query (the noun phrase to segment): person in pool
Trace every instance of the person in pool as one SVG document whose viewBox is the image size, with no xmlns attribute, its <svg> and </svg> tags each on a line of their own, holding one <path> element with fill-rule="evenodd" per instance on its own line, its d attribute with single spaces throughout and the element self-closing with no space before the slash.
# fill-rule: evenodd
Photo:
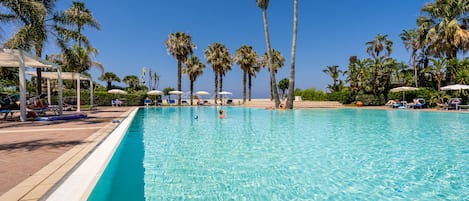
<svg viewBox="0 0 469 201">
<path fill-rule="evenodd" d="M 282 103 L 279 104 L 279 109 L 281 110 L 285 110 L 286 109 L 284 104 Z"/>
<path fill-rule="evenodd" d="M 225 118 L 225 113 L 223 109 L 220 109 L 219 112 L 219 118 L 221 119 Z"/>
</svg>

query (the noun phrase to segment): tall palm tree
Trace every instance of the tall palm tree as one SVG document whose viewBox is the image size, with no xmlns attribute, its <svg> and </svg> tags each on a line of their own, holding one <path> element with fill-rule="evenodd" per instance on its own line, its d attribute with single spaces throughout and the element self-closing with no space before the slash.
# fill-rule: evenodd
<svg viewBox="0 0 469 201">
<path fill-rule="evenodd" d="M 98 79 L 102 81 L 106 81 L 107 83 L 107 90 L 111 90 L 112 86 L 112 82 L 114 81 L 118 82 L 122 81 L 120 79 L 115 73 L 111 72 L 107 72 L 103 74 L 98 78 Z"/>
<path fill-rule="evenodd" d="M 230 54 L 228 50 L 223 44 L 216 42 L 215 42 L 205 49 L 205 52 L 204 52 L 207 63 L 212 65 L 212 69 L 214 73 L 215 77 L 214 83 L 215 103 L 216 105 L 218 97 L 218 92 L 222 92 L 222 78 L 225 74 L 227 71 L 231 69 L 232 59 Z"/>
<path fill-rule="evenodd" d="M 264 27 L 265 36 L 267 49 L 266 51 L 269 59 L 268 60 L 268 66 L 270 73 L 270 77 L 271 91 L 273 94 L 274 101 L 275 103 L 275 107 L 278 108 L 280 103 L 280 99 L 279 99 L 275 76 L 273 68 L 273 57 L 271 54 L 271 50 L 270 37 L 268 28 L 267 15 L 267 9 L 269 4 L 269 0 L 256 0 L 256 2 L 259 8 L 261 8 L 263 17 Z"/>
<path fill-rule="evenodd" d="M 252 87 L 252 77 L 256 77 L 256 73 L 259 72 L 260 72 L 261 68 L 259 64 L 259 62 L 255 62 L 258 64 L 251 66 L 248 70 L 248 101 L 251 101 Z"/>
<path fill-rule="evenodd" d="M 193 103 L 193 96 L 194 82 L 196 81 L 197 77 L 203 74 L 203 71 L 205 67 L 205 64 L 200 61 L 197 56 L 191 56 L 186 60 L 185 65 L 186 66 L 183 70 L 183 73 L 187 74 L 189 78 L 190 82 L 190 105 L 194 104 Z"/>
<path fill-rule="evenodd" d="M 339 77 L 342 72 L 342 71 L 337 68 L 340 66 L 334 65 L 330 66 L 326 66 L 326 69 L 323 69 L 323 72 L 329 75 L 333 80 L 333 85 L 328 87 L 331 89 L 331 92 L 336 92 L 340 90 L 339 88 L 339 84 L 340 82 Z"/>
<path fill-rule="evenodd" d="M 294 92 L 295 80 L 295 66 L 296 48 L 297 34 L 298 14 L 297 10 L 298 6 L 298 0 L 294 0 L 294 9 L 293 28 L 292 47 L 291 58 L 290 75 L 288 91 L 286 106 L 287 109 L 293 109 Z"/>
<path fill-rule="evenodd" d="M 155 71 L 153 73 L 151 69 L 149 69 L 149 87 L 152 91 L 153 90 L 157 89 L 159 84 L 160 79 L 160 75 Z"/>
<path fill-rule="evenodd" d="M 278 72 L 279 68 L 283 67 L 285 62 L 285 59 L 282 54 L 278 51 L 274 49 L 272 49 L 270 54 L 271 56 L 266 52 L 262 57 L 261 60 L 261 66 L 264 67 L 268 67 L 269 65 L 269 63 L 271 63 L 271 67 L 267 69 L 270 71 L 275 75 Z M 278 90 L 277 89 L 273 89 L 272 86 L 276 86 L 276 84 L 271 83 L 271 87 L 270 91 L 271 99 L 275 99 L 275 92 L 273 92 Z M 277 96 L 278 96 L 278 92 L 277 91 Z M 268 59 L 271 58 L 273 59 Z M 276 98 L 279 99 L 278 97 Z"/>
<path fill-rule="evenodd" d="M 54 16 L 54 21 L 59 25 L 65 26 L 65 28 L 70 28 L 76 31 L 77 35 L 73 37 L 77 42 L 79 47 L 81 47 L 83 42 L 87 48 L 90 46 L 88 41 L 86 37 L 81 34 L 85 26 L 88 26 L 96 29 L 97 30 L 101 30 L 100 25 L 98 21 L 94 18 L 91 11 L 86 6 L 84 2 L 77 1 L 73 1 L 71 7 L 64 12 L 59 13 Z"/>
<path fill-rule="evenodd" d="M 55 6 L 55 0 L 33 1 L 4 0 L 0 2 L 1 5 L 11 12 L 10 13 L 4 14 L 0 14 L 0 21 L 5 22 L 19 22 L 20 26 L 16 32 L 10 39 L 5 42 L 5 46 L 9 48 L 17 48 L 29 51 L 34 48 L 36 57 L 42 57 L 42 53 L 44 44 L 47 40 L 48 30 L 46 22 L 47 16 L 52 13 Z M 40 68 L 36 68 L 37 75 L 36 88 L 36 94 L 38 95 L 42 93 L 42 76 Z"/>
<path fill-rule="evenodd" d="M 417 21 L 420 30 L 424 35 L 425 41 L 429 48 L 429 53 L 430 53 L 436 56 L 445 56 L 449 60 L 457 57 L 458 50 L 466 53 L 469 49 L 469 31 L 467 27 L 469 19 L 469 2 L 465 0 L 436 0 L 435 2 L 427 4 L 422 8 L 423 14 Z M 446 73 L 446 80 L 447 84 L 451 84 L 455 76 L 455 72 Z"/>
<path fill-rule="evenodd" d="M 183 62 L 185 62 L 188 56 L 193 54 L 193 49 L 196 47 L 194 43 L 192 43 L 192 38 L 189 34 L 182 32 L 178 32 L 174 33 L 171 33 L 168 37 L 168 38 L 165 42 L 167 49 L 168 53 L 172 54 L 171 55 L 177 59 L 178 75 L 178 89 L 176 90 L 182 91 L 181 81 L 182 73 L 182 66 Z M 181 102 L 181 97 L 182 96 L 178 95 L 178 103 L 180 106 Z"/>
<path fill-rule="evenodd" d="M 258 62 L 258 56 L 254 49 L 250 46 L 244 45 L 239 48 L 236 51 L 234 59 L 240 67 L 243 72 L 243 103 L 247 102 L 246 101 L 246 87 L 247 77 L 249 72 L 252 67 L 252 66 L 256 66 Z"/>
<path fill-rule="evenodd" d="M 420 45 L 420 40 L 419 40 L 417 32 L 413 29 L 408 29 L 410 30 L 403 30 L 403 31 L 400 35 L 400 36 L 404 43 L 406 50 L 412 49 L 412 55 L 411 53 L 412 61 L 412 65 L 414 72 L 415 87 L 418 87 L 418 73 L 416 60 L 417 54 L 418 49 L 419 51 Z"/>
</svg>

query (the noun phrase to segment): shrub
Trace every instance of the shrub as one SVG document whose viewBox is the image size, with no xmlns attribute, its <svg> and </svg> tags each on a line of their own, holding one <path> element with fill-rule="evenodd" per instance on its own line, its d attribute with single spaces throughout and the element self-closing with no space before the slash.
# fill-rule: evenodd
<svg viewBox="0 0 469 201">
<path fill-rule="evenodd" d="M 381 94 L 378 96 L 376 96 L 372 94 L 360 94 L 355 97 L 356 102 L 357 101 L 361 101 L 362 102 L 364 106 L 373 106 L 384 105 L 385 103 L 385 99 L 383 94 Z"/>
<path fill-rule="evenodd" d="M 312 88 L 303 90 L 299 89 L 296 89 L 295 92 L 295 96 L 301 96 L 303 101 L 304 100 L 319 101 L 323 101 L 327 100 L 327 94 L 324 92 L 320 90 L 316 90 L 315 88 Z"/>
</svg>

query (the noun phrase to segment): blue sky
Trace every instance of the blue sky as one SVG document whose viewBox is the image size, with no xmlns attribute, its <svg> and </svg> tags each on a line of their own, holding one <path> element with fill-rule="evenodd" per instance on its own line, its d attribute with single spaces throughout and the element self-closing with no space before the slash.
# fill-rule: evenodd
<svg viewBox="0 0 469 201">
<path fill-rule="evenodd" d="M 89 28 L 84 31 L 94 47 L 98 49 L 99 53 L 95 60 L 105 65 L 106 71 L 114 72 L 121 78 L 127 75 L 136 75 L 140 77 L 142 67 L 156 71 L 161 77 L 159 89 L 170 87 L 177 88 L 177 60 L 167 53 L 164 42 L 170 33 L 181 31 L 189 33 L 197 47 L 193 52 L 205 63 L 204 50 L 214 42 L 224 43 L 233 56 L 236 49 L 243 45 L 251 45 L 260 56 L 266 51 L 262 15 L 254 0 L 221 1 L 217 0 L 186 0 L 174 1 L 152 0 L 133 1 L 117 0 L 114 1 L 85 1 L 86 6 L 92 11 L 95 18 L 100 22 L 102 30 L 98 31 Z M 350 1 L 342 0 L 314 1 L 310 0 L 299 0 L 299 16 L 296 64 L 296 88 L 314 88 L 326 91 L 326 86 L 332 82 L 330 77 L 321 71 L 330 65 L 338 65 L 343 71 L 347 68 L 349 56 L 355 55 L 361 58 L 367 57 L 365 43 L 375 38 L 377 34 L 386 34 L 394 43 L 393 57 L 400 61 L 409 62 L 410 53 L 406 51 L 399 36 L 403 29 L 416 28 L 416 19 L 421 13 L 421 8 L 430 0 L 399 0 L 387 1 L 365 0 Z M 293 0 L 271 0 L 268 10 L 268 18 L 272 47 L 280 51 L 286 59 L 285 65 L 276 76 L 278 81 L 289 76 L 291 50 L 293 11 Z M 234 97 L 242 97 L 242 71 L 235 63 L 224 79 L 224 90 L 232 91 Z M 264 68 L 253 81 L 253 97 L 261 98 L 269 96 L 269 72 Z M 213 85 L 214 75 L 208 63 L 203 75 L 198 78 L 195 84 L 195 90 L 205 90 L 213 93 Z M 58 1 L 58 9 L 63 10 L 71 6 L 71 1 Z M 189 91 L 189 82 L 187 76 L 183 76 L 182 86 L 184 91 Z M 45 53 L 54 53 L 58 50 L 50 44 Z M 93 77 L 96 81 L 100 72 L 92 69 Z"/>
</svg>

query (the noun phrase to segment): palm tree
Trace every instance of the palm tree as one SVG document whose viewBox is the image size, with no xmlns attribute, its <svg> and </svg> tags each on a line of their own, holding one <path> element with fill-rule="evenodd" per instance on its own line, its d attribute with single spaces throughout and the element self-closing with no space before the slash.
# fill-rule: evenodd
<svg viewBox="0 0 469 201">
<path fill-rule="evenodd" d="M 270 54 L 272 59 L 269 59 L 269 55 L 266 51 L 266 54 L 265 52 L 261 59 L 261 66 L 263 67 L 267 67 L 271 61 L 271 68 L 268 68 L 269 71 L 272 71 L 269 69 L 273 69 L 274 77 L 277 73 L 279 69 L 279 68 L 283 67 L 285 62 L 285 59 L 280 52 L 274 49 L 273 48 Z M 272 86 L 276 86 L 276 84 L 272 84 L 271 82 L 271 87 L 270 91 L 271 99 L 275 99 L 275 92 L 273 92 L 278 90 L 276 88 L 275 91 L 272 87 Z M 277 95 L 278 97 L 278 93 L 277 91 Z"/>
<path fill-rule="evenodd" d="M 193 102 L 193 96 L 194 82 L 196 81 L 197 77 L 203 74 L 203 71 L 205 67 L 205 63 L 204 65 L 196 56 L 191 56 L 186 60 L 185 65 L 187 67 L 183 69 L 183 73 L 187 74 L 189 78 L 190 82 L 190 103 L 192 106 Z"/>
<path fill-rule="evenodd" d="M 334 65 L 332 66 L 326 66 L 326 69 L 323 69 L 323 72 L 329 75 L 330 75 L 333 80 L 333 85 L 329 87 L 331 91 L 332 92 L 336 92 L 340 91 L 339 87 L 339 83 L 340 83 L 339 77 L 342 72 L 342 71 L 337 68 L 340 66 Z"/>
<path fill-rule="evenodd" d="M 392 50 L 393 42 L 386 37 L 389 35 L 384 35 L 378 34 L 374 40 L 366 42 L 367 48 L 367 53 L 374 58 L 376 58 L 380 57 L 380 53 L 384 51 L 384 56 L 385 58 L 389 57 L 392 52 Z"/>
<path fill-rule="evenodd" d="M 96 30 L 100 30 L 100 25 L 98 21 L 94 18 L 91 11 L 86 7 L 85 2 L 73 1 L 71 7 L 64 12 L 59 13 L 54 16 L 54 21 L 60 26 L 61 24 L 64 28 L 73 27 L 72 29 L 76 31 L 77 34 L 72 38 L 78 42 L 78 46 L 81 47 L 82 41 L 88 48 L 90 45 L 86 37 L 81 34 L 85 26 L 89 26 L 96 29 Z M 69 33 L 71 32 L 66 32 Z"/>
<path fill-rule="evenodd" d="M 150 70 L 149 68 L 149 88 L 153 90 L 157 89 L 159 84 L 160 79 L 160 75 L 155 71 L 156 72 L 152 72 L 151 68 Z"/>
<path fill-rule="evenodd" d="M 298 15 L 297 11 L 298 6 L 297 5 L 298 0 L 294 0 L 294 9 L 293 28 L 292 47 L 291 58 L 290 75 L 288 91 L 286 106 L 287 109 L 293 109 L 294 92 L 295 80 L 295 65 L 296 49 L 297 33 Z"/>
<path fill-rule="evenodd" d="M 261 67 L 260 66 L 259 64 L 255 65 L 250 67 L 252 68 L 248 69 L 248 101 L 251 101 L 252 87 L 252 77 L 256 77 L 256 72 L 260 72 Z"/>
<path fill-rule="evenodd" d="M 175 33 L 171 33 L 168 37 L 168 38 L 165 42 L 167 49 L 168 53 L 169 53 L 174 57 L 177 59 L 178 65 L 177 63 L 178 71 L 178 88 L 177 90 L 181 91 L 182 89 L 181 83 L 182 71 L 182 63 L 185 62 L 188 56 L 193 54 L 193 47 L 194 49 L 196 44 L 192 43 L 192 39 L 190 35 L 186 33 L 182 32 L 177 32 Z M 178 95 L 178 103 L 180 106 L 181 102 L 181 97 L 182 96 Z"/>
<path fill-rule="evenodd" d="M 433 78 L 436 80 L 437 84 L 437 90 L 440 91 L 442 81 L 445 75 L 445 71 L 447 62 L 445 58 L 441 59 L 431 58 L 430 60 L 432 64 L 430 67 L 432 72 Z"/>
<path fill-rule="evenodd" d="M 33 1 L 4 0 L 0 2 L 0 4 L 12 13 L 0 14 L 0 21 L 5 22 L 19 22 L 20 27 L 12 37 L 4 43 L 7 48 L 17 48 L 29 51 L 34 48 L 36 57 L 42 57 L 42 53 L 44 44 L 47 40 L 47 32 L 48 30 L 46 22 L 47 15 L 52 13 L 55 4 L 55 0 Z M 42 93 L 42 79 L 41 68 L 36 68 L 37 75 L 36 88 L 36 94 L 38 95 Z"/>
<path fill-rule="evenodd" d="M 118 82 L 122 81 L 120 79 L 115 73 L 111 72 L 107 72 L 103 74 L 98 78 L 98 79 L 102 81 L 106 81 L 107 83 L 107 90 L 111 90 L 112 86 L 112 82 L 114 81 Z"/>
<path fill-rule="evenodd" d="M 289 87 L 289 82 L 288 78 L 283 78 L 283 79 L 279 81 L 278 87 L 281 91 L 282 92 L 282 96 L 280 97 L 284 98 L 285 94 L 285 92 Z"/>
<path fill-rule="evenodd" d="M 267 49 L 266 51 L 268 55 L 268 67 L 270 72 L 270 76 L 271 92 L 273 94 L 275 105 L 277 109 L 280 103 L 280 102 L 277 89 L 274 71 L 273 68 L 273 57 L 271 54 L 271 48 L 269 32 L 268 28 L 267 15 L 267 9 L 269 4 L 269 0 L 256 0 L 258 7 L 262 9 L 262 13 L 264 25 L 264 29 L 266 42 Z"/>
<path fill-rule="evenodd" d="M 256 66 L 258 62 L 258 57 L 257 53 L 253 50 L 252 46 L 251 46 L 244 45 L 239 48 L 236 51 L 234 59 L 240 67 L 243 72 L 243 103 L 247 102 L 246 101 L 246 87 L 247 77 L 252 66 Z"/>
<path fill-rule="evenodd" d="M 128 85 L 130 89 L 134 89 L 138 86 L 139 82 L 139 78 L 135 75 L 128 75 L 124 77 L 122 81 Z"/>
<path fill-rule="evenodd" d="M 415 87 L 418 87 L 418 73 L 416 61 L 417 53 L 420 47 L 420 43 L 417 32 L 413 29 L 409 29 L 411 30 L 403 30 L 403 31 L 400 35 L 400 36 L 404 43 L 406 50 L 412 49 L 412 56 L 411 54 L 412 60 L 412 65 L 414 72 Z"/>
<path fill-rule="evenodd" d="M 226 71 L 230 70 L 231 69 L 232 59 L 230 54 L 228 50 L 223 44 L 216 42 L 212 44 L 206 49 L 205 50 L 205 57 L 207 61 L 207 63 L 212 65 L 212 69 L 214 73 L 215 77 L 214 83 L 215 103 L 216 105 L 218 97 L 218 92 L 222 92 L 222 77 L 225 75 Z"/>
<path fill-rule="evenodd" d="M 469 2 L 464 0 L 445 0 L 447 1 L 438 0 L 436 1 L 425 5 L 422 9 L 424 15 L 419 17 L 417 21 L 419 29 L 422 34 L 426 44 L 429 46 L 429 53 L 438 56 L 445 56 L 449 60 L 453 58 L 457 58 L 458 51 L 463 51 L 465 54 L 469 49 L 469 32 L 467 29 L 467 22 L 469 21 L 469 17 L 467 14 L 469 11 Z M 455 72 L 450 72 L 446 74 L 446 80 L 447 84 L 451 84 L 455 76 Z"/>
</svg>

